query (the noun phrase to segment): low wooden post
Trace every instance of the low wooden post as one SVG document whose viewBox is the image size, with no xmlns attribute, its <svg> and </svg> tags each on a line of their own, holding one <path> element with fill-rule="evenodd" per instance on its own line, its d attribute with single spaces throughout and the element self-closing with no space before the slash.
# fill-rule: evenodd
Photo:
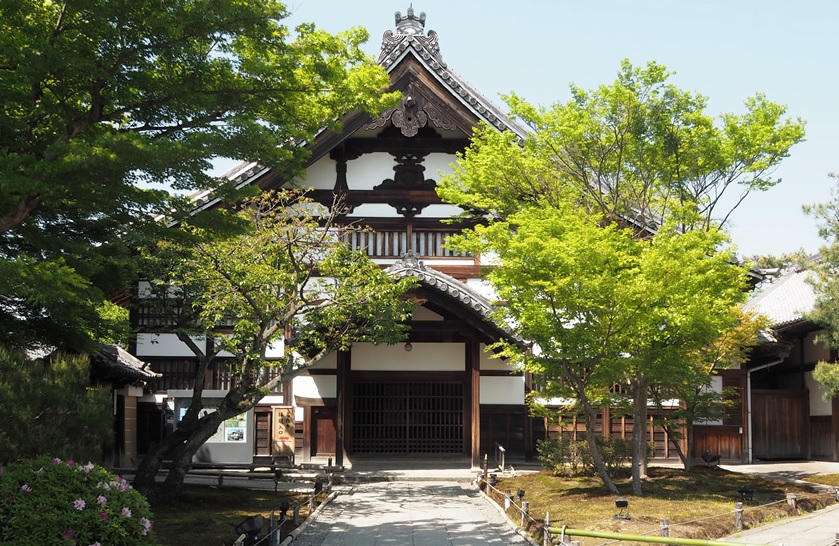
<svg viewBox="0 0 839 546">
<path fill-rule="evenodd" d="M 509 488 L 505 491 L 504 498 L 504 507 L 505 511 L 509 509 L 512 503 L 512 492 Z"/>
<path fill-rule="evenodd" d="M 521 522 L 520 526 L 523 528 L 527 528 L 525 526 L 526 519 L 529 514 L 529 501 L 522 501 L 521 514 Z"/>
<path fill-rule="evenodd" d="M 310 514 L 315 508 L 315 501 L 316 497 L 314 492 L 312 492 L 313 493 L 310 493 L 309 502 L 309 506 Z"/>
<path fill-rule="evenodd" d="M 300 506 L 299 502 L 295 501 L 294 500 L 293 509 L 293 518 L 294 526 L 296 527 L 300 525 Z"/>
<path fill-rule="evenodd" d="M 660 518 L 660 536 L 665 537 L 670 537 L 669 529 L 670 531 L 670 524 L 669 519 L 665 518 Z"/>
<path fill-rule="evenodd" d="M 835 536 L 835 538 L 833 546 L 839 546 L 839 533 L 836 533 Z"/>
<path fill-rule="evenodd" d="M 483 477 L 486 481 L 488 474 L 488 455 L 486 454 L 484 455 L 483 466 Z"/>
<path fill-rule="evenodd" d="M 217 478 L 217 483 L 219 488 L 221 488 L 223 485 L 224 478 L 223 477 L 223 473 L 221 472 L 219 472 Z"/>
<path fill-rule="evenodd" d="M 790 507 L 792 511 L 796 511 L 797 509 L 796 494 L 794 493 L 786 493 L 786 497 L 787 503 Z"/>
<path fill-rule="evenodd" d="M 738 532 L 743 530 L 743 502 L 736 502 L 734 511 L 735 527 Z"/>
<path fill-rule="evenodd" d="M 234 546 L 244 546 L 244 541 L 246 540 L 247 536 L 247 535 L 243 533 L 237 538 L 233 545 Z"/>
</svg>

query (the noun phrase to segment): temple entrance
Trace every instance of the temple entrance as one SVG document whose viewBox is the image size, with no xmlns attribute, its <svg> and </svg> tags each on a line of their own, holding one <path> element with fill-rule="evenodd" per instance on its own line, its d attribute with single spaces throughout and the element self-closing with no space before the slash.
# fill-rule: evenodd
<svg viewBox="0 0 839 546">
<path fill-rule="evenodd" d="M 431 382 L 425 383 L 388 381 L 354 383 L 352 391 L 352 454 L 411 454 L 462 455 L 464 448 L 464 388 L 462 382 Z"/>
</svg>

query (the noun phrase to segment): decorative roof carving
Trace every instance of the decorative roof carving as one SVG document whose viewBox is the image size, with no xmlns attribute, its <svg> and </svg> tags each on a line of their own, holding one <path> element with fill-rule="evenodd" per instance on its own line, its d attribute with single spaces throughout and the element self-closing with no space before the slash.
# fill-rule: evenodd
<svg viewBox="0 0 839 546">
<path fill-rule="evenodd" d="M 425 52 L 427 59 L 432 59 L 441 66 L 446 66 L 441 57 L 436 31 L 429 31 L 427 36 L 422 35 L 425 25 L 426 15 L 423 11 L 418 18 L 415 17 L 413 8 L 409 7 L 406 16 L 402 16 L 400 12 L 395 12 L 396 33 L 390 30 L 385 31 L 378 63 L 388 66 L 410 46 L 415 45 L 417 50 Z"/>
<path fill-rule="evenodd" d="M 438 128 L 446 130 L 456 130 L 456 124 L 435 104 L 427 98 L 415 81 L 411 81 L 403 93 L 403 99 L 401 105 L 397 108 L 385 110 L 379 117 L 364 125 L 365 131 L 385 126 L 390 120 L 395 127 L 399 128 L 403 136 L 408 137 L 416 136 L 420 129 L 427 126 L 429 119 Z"/>
<path fill-rule="evenodd" d="M 384 34 L 378 63 L 388 70 L 410 49 L 422 60 L 444 85 L 476 112 L 489 124 L 502 131 L 510 129 L 523 139 L 527 133 L 526 129 L 511 120 L 500 110 L 475 90 L 460 76 L 448 68 L 447 64 L 442 60 L 437 33 L 431 29 L 426 36 L 421 35 L 425 25 L 425 13 L 421 13 L 419 18 L 415 17 L 413 8 L 409 7 L 407 15 L 403 17 L 398 11 L 395 15 L 396 23 L 396 32 L 387 29 Z M 426 108 L 426 112 L 434 122 L 433 116 Z"/>
</svg>

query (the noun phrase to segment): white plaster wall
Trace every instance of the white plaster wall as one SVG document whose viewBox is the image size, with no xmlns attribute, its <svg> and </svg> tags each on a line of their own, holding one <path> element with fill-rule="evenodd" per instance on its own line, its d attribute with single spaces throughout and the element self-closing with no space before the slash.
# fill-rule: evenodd
<svg viewBox="0 0 839 546">
<path fill-rule="evenodd" d="M 385 179 L 392 179 L 394 175 L 393 167 L 397 165 L 394 157 L 386 152 L 364 154 L 358 158 L 347 162 L 347 179 L 348 187 L 352 190 L 371 190 Z"/>
<path fill-rule="evenodd" d="M 452 166 L 457 160 L 457 156 L 452 154 L 438 153 L 431 153 L 423 160 L 423 165 L 426 168 L 425 173 L 425 179 L 433 179 L 439 183 L 442 177 L 453 172 Z"/>
<path fill-rule="evenodd" d="M 830 351 L 821 344 L 816 344 L 814 341 L 819 332 L 815 332 L 807 335 L 807 337 L 803 340 L 804 356 L 804 361 L 809 363 L 819 361 L 830 361 Z"/>
<path fill-rule="evenodd" d="M 496 404 L 524 404 L 524 384 L 523 377 L 519 376 L 508 377 L 496 376 L 480 377 L 480 403 L 489 405 Z"/>
<path fill-rule="evenodd" d="M 813 377 L 812 371 L 805 374 L 805 383 L 809 391 L 810 413 L 811 416 L 828 416 L 832 414 L 832 409 L 831 402 L 824 399 L 825 390 Z"/>
<path fill-rule="evenodd" d="M 391 346 L 383 345 L 375 346 L 369 343 L 353 344 L 352 353 L 352 370 L 393 371 L 465 371 L 465 345 L 458 343 L 412 343 L 412 351 L 406 351 L 403 343 Z"/>
<path fill-rule="evenodd" d="M 337 352 L 332 352 L 327 355 L 319 362 L 312 366 L 313 369 L 337 369 Z"/>
<path fill-rule="evenodd" d="M 307 375 L 305 376 L 299 376 L 293 379 L 292 387 L 294 396 L 305 398 L 335 398 L 337 395 L 337 380 L 335 375 L 321 375 L 311 376 Z"/>
<path fill-rule="evenodd" d="M 721 376 L 716 376 L 711 376 L 711 383 L 707 390 L 710 392 L 721 393 L 723 389 L 723 380 Z M 701 424 L 708 425 L 722 425 L 723 421 L 720 419 L 718 420 L 710 420 L 701 422 Z"/>
<path fill-rule="evenodd" d="M 296 178 L 295 182 L 304 188 L 325 189 L 333 189 L 337 175 L 336 170 L 336 162 L 326 155 L 310 166 L 307 170 L 305 176 Z"/>
<path fill-rule="evenodd" d="M 497 294 L 494 288 L 490 282 L 481 278 L 471 278 L 466 280 L 466 283 L 470 288 L 489 300 L 489 301 L 493 301 L 497 299 Z"/>
<path fill-rule="evenodd" d="M 170 334 L 166 333 L 162 334 L 141 333 L 137 335 L 137 343 L 136 356 L 140 357 L 147 356 L 195 357 L 194 353 L 182 342 L 177 338 L 176 334 Z M 193 341 L 200 347 L 204 348 L 205 342 L 204 337 L 192 337 Z"/>
<path fill-rule="evenodd" d="M 509 360 L 503 360 L 499 358 L 493 358 L 493 352 L 486 349 L 485 345 L 481 344 L 482 349 L 480 361 L 480 370 L 500 370 L 514 372 L 512 371 L 517 371 L 515 367 L 510 364 Z"/>
</svg>

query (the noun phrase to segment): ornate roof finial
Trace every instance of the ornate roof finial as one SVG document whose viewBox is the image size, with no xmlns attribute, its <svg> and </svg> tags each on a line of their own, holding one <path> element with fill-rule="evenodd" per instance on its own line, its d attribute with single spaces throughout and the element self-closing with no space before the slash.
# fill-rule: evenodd
<svg viewBox="0 0 839 546">
<path fill-rule="evenodd" d="M 387 29 L 384 33 L 380 56 L 378 62 L 387 68 L 393 62 L 408 48 L 412 47 L 425 59 L 434 63 L 433 69 L 447 67 L 441 58 L 436 32 L 432 30 L 428 31 L 428 36 L 423 36 L 426 18 L 426 14 L 422 11 L 417 18 L 411 4 L 405 17 L 399 12 L 395 12 L 396 32 Z"/>
<path fill-rule="evenodd" d="M 422 35 L 426 18 L 426 14 L 423 12 L 420 13 L 419 18 L 415 17 L 413 8 L 411 3 L 408 8 L 406 16 L 402 16 L 400 12 L 395 12 L 395 19 L 397 34 L 410 35 Z"/>
</svg>

